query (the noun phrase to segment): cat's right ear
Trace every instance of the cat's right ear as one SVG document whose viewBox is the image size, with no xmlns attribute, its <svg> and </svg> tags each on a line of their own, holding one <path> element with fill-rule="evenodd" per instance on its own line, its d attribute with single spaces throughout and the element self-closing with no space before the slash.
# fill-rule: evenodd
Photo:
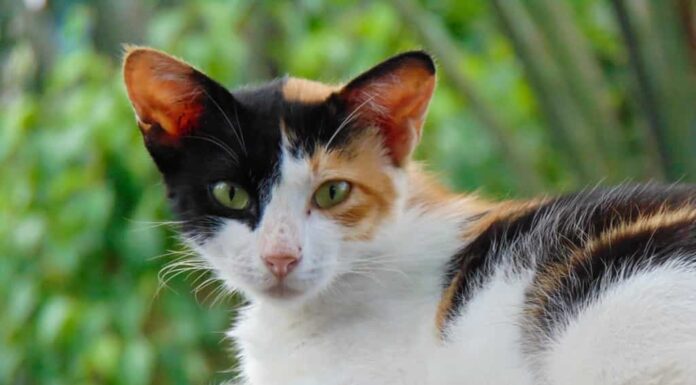
<svg viewBox="0 0 696 385">
<path fill-rule="evenodd" d="M 135 111 L 138 124 L 145 137 L 152 136 L 160 140 L 174 144 L 182 136 L 194 131 L 200 123 L 205 103 L 204 88 L 205 76 L 186 63 L 159 51 L 148 48 L 135 47 L 127 49 L 123 64 L 123 74 L 128 96 Z"/>
<path fill-rule="evenodd" d="M 190 65 L 167 54 L 150 48 L 136 47 L 127 47 L 123 63 L 123 74 L 128 96 L 135 111 L 137 121 L 142 133 L 147 147 L 162 172 L 176 160 L 177 149 L 181 147 L 183 137 L 195 134 L 218 115 L 221 109 L 234 102 L 232 95 L 223 87 Z"/>
</svg>

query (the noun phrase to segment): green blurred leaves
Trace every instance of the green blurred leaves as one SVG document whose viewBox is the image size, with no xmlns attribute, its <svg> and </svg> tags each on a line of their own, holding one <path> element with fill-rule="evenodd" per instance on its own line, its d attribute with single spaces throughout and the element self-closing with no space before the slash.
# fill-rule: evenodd
<svg viewBox="0 0 696 385">
<path fill-rule="evenodd" d="M 88 30 L 99 10 L 87 5 L 64 7 L 64 22 L 56 27 L 65 46 L 36 84 L 38 49 L 29 38 L 17 37 L 17 43 L 2 51 L 3 106 L 0 112 L 0 199 L 0 302 L 5 310 L 0 316 L 3 328 L 0 352 L 0 383 L 103 384 L 205 383 L 215 376 L 215 372 L 231 365 L 217 335 L 231 321 L 227 310 L 200 305 L 193 296 L 164 289 L 157 298 L 157 273 L 167 259 L 152 259 L 174 246 L 171 229 L 152 223 L 167 218 L 165 195 L 156 172 L 143 146 L 121 84 L 119 59 L 94 50 Z M 190 292 L 190 284 L 176 278 L 168 285 L 182 293 Z M 208 47 L 200 57 L 216 63 L 217 54 Z M 184 322 L 190 327 L 175 331 L 170 324 Z M 199 35 L 198 46 L 211 31 Z M 164 351 L 172 355 L 165 360 Z"/>
<path fill-rule="evenodd" d="M 632 55 L 613 7 L 599 0 L 579 0 L 562 4 L 550 0 L 466 2 L 452 0 L 372 2 L 305 0 L 296 2 L 232 1 L 92 1 L 54 1 L 43 11 L 28 11 L 18 2 L 0 4 L 0 292 L 0 384 L 204 384 L 229 376 L 220 373 L 234 365 L 221 335 L 232 320 L 235 299 L 222 306 L 207 306 L 215 296 L 214 286 L 191 295 L 196 277 L 175 276 L 161 291 L 157 272 L 177 255 L 155 258 L 177 247 L 172 230 L 159 222 L 172 219 L 166 208 L 164 188 L 142 144 L 121 82 L 119 43 L 147 44 L 184 58 L 227 86 L 236 87 L 289 73 L 330 82 L 344 81 L 394 53 L 420 47 L 436 52 L 440 81 L 417 155 L 458 189 L 477 190 L 499 197 L 581 187 L 608 178 L 608 183 L 628 179 L 694 178 L 696 138 L 694 54 L 688 48 L 685 23 L 693 23 L 694 12 L 685 1 L 666 2 L 624 1 L 636 43 Z M 639 58 L 643 68 L 641 78 L 635 69 Z M 653 92 L 653 98 L 644 98 L 646 89 Z"/>
</svg>

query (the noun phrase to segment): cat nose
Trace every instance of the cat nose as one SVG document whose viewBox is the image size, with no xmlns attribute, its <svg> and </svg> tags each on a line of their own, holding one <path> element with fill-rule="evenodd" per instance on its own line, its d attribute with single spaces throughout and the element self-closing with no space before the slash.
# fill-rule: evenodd
<svg viewBox="0 0 696 385">
<path fill-rule="evenodd" d="M 299 264 L 300 258 L 296 256 L 288 254 L 273 254 L 275 255 L 266 256 L 262 258 L 265 264 L 274 276 L 281 280 L 285 277 Z"/>
</svg>

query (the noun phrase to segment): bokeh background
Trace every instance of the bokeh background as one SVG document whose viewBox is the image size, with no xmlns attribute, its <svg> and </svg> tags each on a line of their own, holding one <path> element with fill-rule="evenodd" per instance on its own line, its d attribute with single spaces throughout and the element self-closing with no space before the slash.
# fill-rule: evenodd
<svg viewBox="0 0 696 385">
<path fill-rule="evenodd" d="M 332 82 L 345 80 L 398 51 L 424 47 L 438 58 L 440 81 L 418 154 L 452 186 L 500 198 L 565 191 L 591 185 L 629 180 L 696 181 L 696 7 L 693 0 L 509 0 L 473 1 L 446 0 L 340 1 L 140 1 L 0 0 L 0 315 L 0 384 L 210 384 L 230 376 L 233 364 L 223 334 L 234 315 L 235 298 L 220 297 L 214 282 L 197 290 L 209 276 L 172 270 L 166 286 L 157 275 L 164 266 L 179 257 L 174 230 L 161 222 L 172 219 L 164 201 L 163 187 L 144 149 L 122 86 L 120 73 L 121 43 L 148 44 L 184 58 L 231 88 L 288 73 Z"/>
</svg>

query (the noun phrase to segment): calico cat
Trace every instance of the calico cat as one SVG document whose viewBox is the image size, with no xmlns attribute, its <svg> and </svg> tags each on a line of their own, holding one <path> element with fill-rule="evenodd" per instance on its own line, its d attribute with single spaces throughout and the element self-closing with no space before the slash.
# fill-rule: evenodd
<svg viewBox="0 0 696 385">
<path fill-rule="evenodd" d="M 329 85 L 288 76 L 259 86 L 230 91 L 182 61 L 150 48 L 129 48 L 124 61 L 125 84 L 146 146 L 163 176 L 172 208 L 181 220 L 181 235 L 230 289 L 242 291 L 249 300 L 229 334 L 239 347 L 243 383 L 252 385 L 443 384 L 696 384 L 696 188 L 689 186 L 636 185 L 586 191 L 562 197 L 520 201 L 490 202 L 471 194 L 459 195 L 446 190 L 412 160 L 435 84 L 435 63 L 425 52 L 408 52 L 388 59 L 344 85 Z"/>
</svg>

